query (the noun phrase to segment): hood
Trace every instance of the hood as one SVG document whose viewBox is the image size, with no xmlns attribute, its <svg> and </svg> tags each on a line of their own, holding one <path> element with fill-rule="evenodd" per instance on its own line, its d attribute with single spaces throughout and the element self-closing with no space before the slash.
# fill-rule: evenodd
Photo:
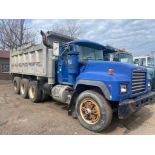
<svg viewBox="0 0 155 155">
<path fill-rule="evenodd" d="M 141 66 L 137 66 L 133 64 L 124 63 L 120 62 L 116 62 L 104 61 L 88 61 L 86 64 L 84 71 L 89 72 L 89 71 L 92 72 L 108 72 L 109 69 L 113 69 L 114 71 L 114 75 L 115 73 L 120 74 L 125 74 L 129 73 L 128 74 L 132 73 L 133 70 L 142 70 L 146 71 L 146 68 Z"/>
<path fill-rule="evenodd" d="M 132 76 L 133 70 L 142 70 L 145 72 L 146 72 L 146 68 L 144 67 L 138 66 L 131 64 L 119 62 L 101 61 L 88 61 L 81 67 L 81 71 L 79 75 L 76 80 L 76 82 L 80 80 L 84 80 L 97 81 L 103 82 L 105 84 L 112 96 L 113 101 L 117 101 L 121 98 L 122 99 L 126 99 L 130 97 L 132 97 L 131 94 L 131 89 Z M 127 94 L 123 95 L 120 94 L 120 84 L 122 83 L 126 83 L 128 86 L 129 91 L 128 92 Z M 108 70 L 111 69 L 115 70 L 113 75 L 108 74 Z M 109 87 L 109 85 L 112 85 L 112 87 Z"/>
</svg>

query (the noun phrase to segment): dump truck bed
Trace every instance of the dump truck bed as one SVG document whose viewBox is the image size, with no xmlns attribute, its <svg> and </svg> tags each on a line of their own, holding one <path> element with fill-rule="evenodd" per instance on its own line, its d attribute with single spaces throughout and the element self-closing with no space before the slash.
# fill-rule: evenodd
<svg viewBox="0 0 155 155">
<path fill-rule="evenodd" d="M 10 52 L 10 73 L 13 74 L 18 74 L 35 76 L 40 77 L 47 77 L 48 79 L 48 83 L 50 84 L 54 84 L 55 82 L 55 62 L 56 60 L 54 56 L 52 55 L 53 45 L 56 42 L 59 42 L 59 45 L 75 40 L 73 38 L 57 33 L 50 31 L 45 34 L 45 36 L 43 37 L 43 41 L 41 44 L 32 46 L 30 45 L 31 46 L 25 45 L 27 46 L 26 48 L 22 47 L 18 50 Z M 46 41 L 48 45 L 52 45 L 48 47 L 44 42 L 44 37 L 46 38 Z"/>
<path fill-rule="evenodd" d="M 35 45 L 27 48 L 25 49 L 21 49 L 16 51 L 12 51 L 10 54 L 10 73 L 14 73 L 28 75 L 40 76 L 47 77 L 48 75 L 48 58 L 50 58 L 50 56 L 48 56 L 49 53 L 47 49 L 43 44 L 38 44 L 40 45 Z"/>
</svg>

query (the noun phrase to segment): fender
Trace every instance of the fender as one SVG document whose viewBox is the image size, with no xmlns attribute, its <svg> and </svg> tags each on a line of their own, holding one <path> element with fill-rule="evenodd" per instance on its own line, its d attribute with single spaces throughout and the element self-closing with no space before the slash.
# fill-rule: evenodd
<svg viewBox="0 0 155 155">
<path fill-rule="evenodd" d="M 79 80 L 74 87 L 74 90 L 76 90 L 77 86 L 80 84 L 91 86 L 95 86 L 99 87 L 105 96 L 105 97 L 107 100 L 111 100 L 112 98 L 110 93 L 108 89 L 104 83 L 99 81 L 85 80 Z"/>
</svg>

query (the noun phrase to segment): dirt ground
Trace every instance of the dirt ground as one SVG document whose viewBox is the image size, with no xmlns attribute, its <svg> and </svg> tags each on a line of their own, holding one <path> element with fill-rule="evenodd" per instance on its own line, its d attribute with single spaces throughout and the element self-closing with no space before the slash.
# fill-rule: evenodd
<svg viewBox="0 0 155 155">
<path fill-rule="evenodd" d="M 41 104 L 34 104 L 28 99 L 24 99 L 19 95 L 14 94 L 12 83 L 9 81 L 2 81 L 1 79 L 0 84 L 0 134 L 18 134 L 16 135 L 23 134 L 44 134 L 59 135 L 83 134 L 100 134 L 111 135 L 138 134 L 155 134 L 155 104 L 146 106 L 141 109 L 141 110 L 134 114 L 129 118 L 122 121 L 118 120 L 115 116 L 110 127 L 105 131 L 101 133 L 95 133 L 88 130 L 82 127 L 79 122 L 78 119 L 74 119 L 70 116 L 68 116 L 68 112 L 64 106 L 51 100 L 45 102 Z"/>
</svg>

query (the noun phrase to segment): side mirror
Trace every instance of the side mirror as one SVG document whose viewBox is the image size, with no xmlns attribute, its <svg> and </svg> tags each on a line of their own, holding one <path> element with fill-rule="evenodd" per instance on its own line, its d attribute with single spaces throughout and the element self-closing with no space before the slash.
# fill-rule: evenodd
<svg viewBox="0 0 155 155">
<path fill-rule="evenodd" d="M 53 56 L 54 56 L 58 57 L 59 55 L 59 42 L 53 42 Z"/>
</svg>

